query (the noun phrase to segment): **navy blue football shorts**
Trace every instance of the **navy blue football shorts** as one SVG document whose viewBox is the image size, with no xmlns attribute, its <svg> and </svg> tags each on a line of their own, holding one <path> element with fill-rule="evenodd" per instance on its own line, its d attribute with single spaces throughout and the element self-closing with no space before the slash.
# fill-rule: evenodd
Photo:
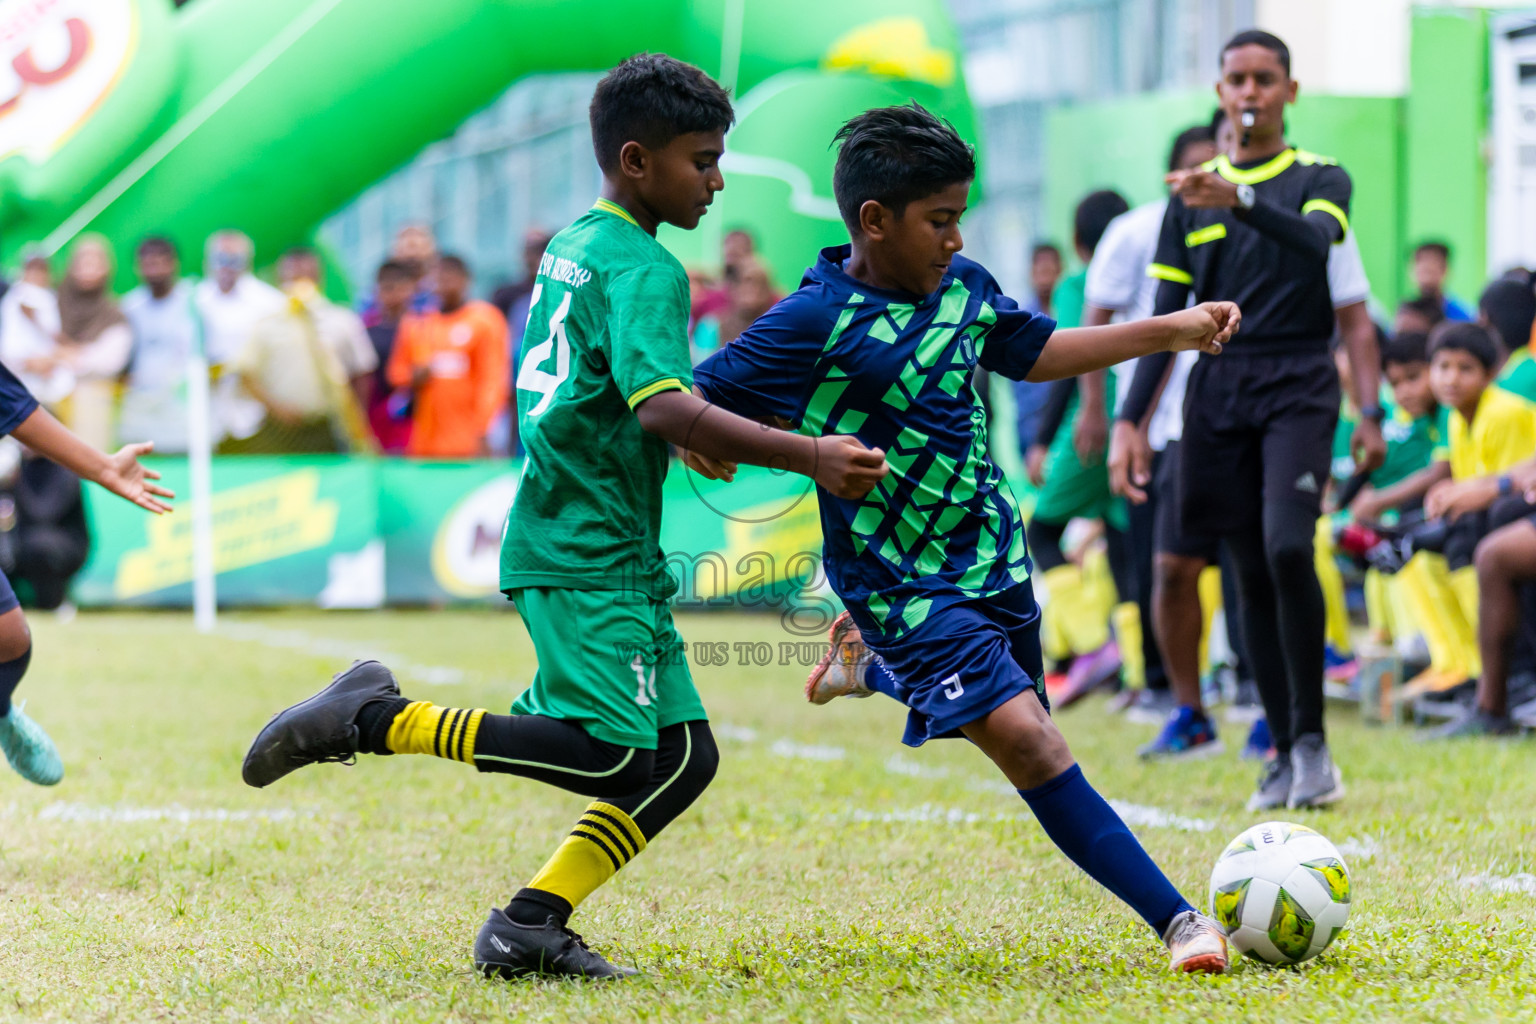
<svg viewBox="0 0 1536 1024">
<path fill-rule="evenodd" d="M 1041 612 L 1028 582 L 991 597 L 950 605 L 933 614 L 913 632 L 894 642 L 865 643 L 875 657 L 865 675 L 866 684 L 904 703 L 910 709 L 902 742 L 915 748 L 934 738 L 961 737 L 960 727 L 977 720 L 1027 690 L 1033 690 L 1048 711 L 1039 634 Z"/>
</svg>

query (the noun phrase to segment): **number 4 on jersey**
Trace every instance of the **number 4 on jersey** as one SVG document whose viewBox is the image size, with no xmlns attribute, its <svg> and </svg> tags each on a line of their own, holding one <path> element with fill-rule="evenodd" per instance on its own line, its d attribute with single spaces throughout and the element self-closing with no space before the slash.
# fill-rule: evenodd
<svg viewBox="0 0 1536 1024">
<path fill-rule="evenodd" d="M 546 410 L 556 391 L 569 375 L 569 346 L 564 322 L 571 305 L 573 292 L 566 291 L 548 324 L 548 334 L 545 340 L 527 350 L 518 374 L 516 385 L 517 389 L 533 392 L 542 396 L 524 415 L 536 417 Z M 543 283 L 537 282 L 530 296 L 530 321 L 534 311 L 538 309 Z M 551 354 L 552 349 L 555 357 L 555 371 L 551 373 L 539 367 Z"/>
</svg>

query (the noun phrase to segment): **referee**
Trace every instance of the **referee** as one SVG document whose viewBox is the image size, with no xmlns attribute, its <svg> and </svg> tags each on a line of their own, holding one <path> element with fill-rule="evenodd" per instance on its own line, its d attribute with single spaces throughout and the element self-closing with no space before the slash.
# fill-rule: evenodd
<svg viewBox="0 0 1536 1024">
<path fill-rule="evenodd" d="M 1345 789 L 1327 747 L 1323 722 L 1324 604 L 1313 562 L 1313 537 L 1331 462 L 1331 447 L 1340 405 L 1340 383 L 1327 346 L 1335 324 L 1326 268 L 1330 250 L 1347 236 L 1351 180 L 1335 162 L 1286 145 L 1283 110 L 1297 95 L 1287 45 L 1268 32 L 1250 30 L 1233 37 L 1224 48 L 1217 95 L 1240 136 L 1236 149 L 1195 171 L 1169 175 L 1173 191 L 1149 274 L 1159 279 L 1155 314 L 1182 309 L 1193 291 L 1198 301 L 1233 300 L 1244 310 L 1244 329 L 1221 360 L 1200 359 L 1189 375 L 1176 492 L 1185 531 L 1221 537 L 1236 572 L 1244 637 L 1278 756 L 1266 764 L 1249 810 L 1319 806 L 1341 799 Z M 1364 469 L 1383 454 L 1374 356 L 1350 346 L 1364 424 L 1353 445 Z M 1142 359 L 1115 428 L 1116 435 L 1135 435 L 1172 357 Z"/>
</svg>

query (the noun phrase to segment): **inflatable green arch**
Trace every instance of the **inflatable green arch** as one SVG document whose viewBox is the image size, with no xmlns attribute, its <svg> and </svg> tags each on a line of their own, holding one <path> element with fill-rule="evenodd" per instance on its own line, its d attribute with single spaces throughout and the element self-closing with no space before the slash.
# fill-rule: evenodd
<svg viewBox="0 0 1536 1024">
<path fill-rule="evenodd" d="M 0 3 L 0 259 L 10 263 L 30 243 L 58 253 L 83 231 L 98 231 L 121 243 L 163 231 L 192 254 L 213 230 L 234 226 L 249 233 L 265 255 L 309 238 L 321 220 L 528 73 L 604 68 L 639 50 L 664 51 L 715 73 L 738 97 L 739 122 L 728 143 L 727 186 L 705 231 L 665 239 L 685 259 L 710 251 L 722 225 L 755 227 L 780 273 L 797 273 L 815 249 L 843 237 L 830 192 L 832 132 L 840 121 L 860 109 L 915 98 L 947 116 L 974 139 L 974 118 L 962 79 L 957 43 L 942 0 L 385 0 L 195 0 L 178 10 L 167 0 L 5 0 Z"/>
</svg>

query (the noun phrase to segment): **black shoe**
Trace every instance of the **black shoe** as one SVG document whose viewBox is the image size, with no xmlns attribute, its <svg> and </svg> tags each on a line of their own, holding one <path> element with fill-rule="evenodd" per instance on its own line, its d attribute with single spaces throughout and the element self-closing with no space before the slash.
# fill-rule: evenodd
<svg viewBox="0 0 1536 1024">
<path fill-rule="evenodd" d="M 1288 808 L 1293 809 L 1322 807 L 1340 800 L 1345 794 L 1341 773 L 1333 761 L 1324 736 L 1318 733 L 1302 734 L 1295 739 L 1291 753 L 1293 780 L 1287 803 Z"/>
<path fill-rule="evenodd" d="M 1465 714 L 1424 734 L 1423 739 L 1451 739 L 1467 737 L 1492 736 L 1504 736 L 1511 735 L 1519 731 L 1517 726 L 1508 715 L 1495 715 L 1478 708 L 1474 708 Z"/>
<path fill-rule="evenodd" d="M 359 746 L 359 730 L 355 722 L 358 712 L 371 701 L 401 697 L 393 673 L 376 661 L 359 661 L 346 671 L 337 675 L 329 686 L 316 695 L 273 716 L 252 744 L 243 762 L 242 777 L 247 784 L 260 789 L 304 765 L 327 762 L 348 762 L 354 760 Z"/>
<path fill-rule="evenodd" d="M 487 977 L 510 979 L 531 975 L 601 979 L 620 979 L 637 975 L 639 970 L 614 965 L 587 947 L 582 937 L 550 916 L 543 925 L 524 925 L 510 919 L 502 909 L 496 907 L 478 933 L 473 948 L 475 968 Z"/>
</svg>

